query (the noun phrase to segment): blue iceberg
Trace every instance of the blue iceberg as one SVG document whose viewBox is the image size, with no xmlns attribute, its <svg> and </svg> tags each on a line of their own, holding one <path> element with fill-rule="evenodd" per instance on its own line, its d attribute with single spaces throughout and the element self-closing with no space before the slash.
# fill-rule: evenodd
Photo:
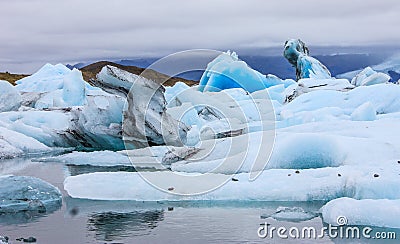
<svg viewBox="0 0 400 244">
<path fill-rule="evenodd" d="M 292 79 L 284 81 L 273 75 L 264 75 L 248 66 L 247 63 L 239 59 L 237 53 L 228 51 L 221 54 L 208 64 L 207 68 L 200 79 L 199 90 L 203 92 L 215 92 L 232 88 L 242 88 L 248 92 L 252 92 L 265 89 L 274 86 L 284 84 L 286 87 L 293 83 Z"/>
</svg>

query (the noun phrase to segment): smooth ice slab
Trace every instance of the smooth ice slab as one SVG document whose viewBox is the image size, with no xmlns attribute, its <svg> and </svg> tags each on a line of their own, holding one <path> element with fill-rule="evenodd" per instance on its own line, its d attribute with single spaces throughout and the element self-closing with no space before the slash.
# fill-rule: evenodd
<svg viewBox="0 0 400 244">
<path fill-rule="evenodd" d="M 321 211 L 324 222 L 334 225 L 338 225 L 338 218 L 344 217 L 348 225 L 357 225 L 374 226 L 394 228 L 400 228 L 400 223 L 399 219 L 400 213 L 400 199 L 395 200 L 381 199 L 376 200 L 370 199 L 358 200 L 350 198 L 340 198 L 331 201 L 321 208 Z"/>
<path fill-rule="evenodd" d="M 308 169 L 304 170 L 277 169 L 265 170 L 255 181 L 249 181 L 249 174 L 244 173 L 233 176 L 234 180 L 230 180 L 219 188 L 219 183 L 224 182 L 228 175 L 221 174 L 208 174 L 204 176 L 195 173 L 189 174 L 179 173 L 181 175 L 194 177 L 190 184 L 184 181 L 176 181 L 174 177 L 175 173 L 170 171 L 133 173 L 117 172 L 93 173 L 67 177 L 64 183 L 64 188 L 71 197 L 99 200 L 173 201 L 202 200 L 208 200 L 217 201 L 221 200 L 234 201 L 314 201 L 318 200 L 325 201 L 341 197 L 351 197 L 359 199 L 368 198 L 378 199 L 383 198 L 396 199 L 400 198 L 400 192 L 396 189 L 400 181 L 397 172 L 390 168 L 383 170 L 379 167 L 366 167 L 358 166 L 343 166 L 335 168 Z M 199 195 L 189 195 L 201 189 L 215 189 L 215 190 Z M 163 192 L 147 182 L 149 181 L 162 188 Z M 375 177 L 372 172 L 379 172 L 380 177 Z M 178 195 L 174 192 L 190 194 L 188 195 Z"/>
</svg>

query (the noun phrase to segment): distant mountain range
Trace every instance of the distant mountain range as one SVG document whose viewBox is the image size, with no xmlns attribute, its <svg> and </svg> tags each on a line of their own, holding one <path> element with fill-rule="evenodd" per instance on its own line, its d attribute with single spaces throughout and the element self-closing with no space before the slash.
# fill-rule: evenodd
<svg viewBox="0 0 400 244">
<path fill-rule="evenodd" d="M 379 54 L 336 54 L 334 55 L 318 55 L 314 56 L 327 66 L 331 72 L 333 76 L 351 71 L 358 70 L 363 68 L 381 63 L 385 60 L 386 56 Z M 295 79 L 295 70 L 283 56 L 270 56 L 248 55 L 243 55 L 238 57 L 253 68 L 264 74 L 273 74 L 283 79 L 292 78 L 290 79 Z M 154 62 L 158 60 L 158 58 L 138 58 L 136 59 L 128 59 L 113 61 L 113 63 L 123 66 L 135 66 L 141 68 L 147 68 Z M 200 80 L 203 71 L 194 71 L 177 75 L 177 77 L 196 81 Z M 74 65 L 67 65 L 67 67 L 81 69 L 91 63 L 78 63 Z"/>
</svg>

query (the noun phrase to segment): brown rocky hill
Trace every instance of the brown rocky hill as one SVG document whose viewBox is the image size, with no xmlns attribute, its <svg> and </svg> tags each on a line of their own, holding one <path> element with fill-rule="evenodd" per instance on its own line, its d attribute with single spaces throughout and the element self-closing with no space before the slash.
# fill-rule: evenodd
<svg viewBox="0 0 400 244">
<path fill-rule="evenodd" d="M 175 77 L 170 77 L 166 75 L 153 70 L 149 69 L 140 68 L 135 66 L 126 66 L 106 61 L 101 61 L 86 66 L 80 69 L 83 75 L 84 80 L 90 83 L 90 79 L 95 79 L 97 74 L 99 73 L 104 66 L 109 65 L 113 66 L 134 74 L 139 75 L 141 74 L 144 77 L 155 81 L 160 83 L 166 81 L 164 84 L 166 86 L 171 86 L 178 82 L 182 82 L 190 86 L 198 84 L 198 81 L 188 80 L 183 78 Z M 9 82 L 14 86 L 16 81 L 23 78 L 29 76 L 25 74 L 13 74 L 6 72 L 0 72 L 0 80 L 5 80 Z"/>
<path fill-rule="evenodd" d="M 29 76 L 30 75 L 20 74 L 12 74 L 8 72 L 0 72 L 0 80 L 3 80 L 7 81 L 13 85 L 15 85 L 15 81 L 16 81 L 25 77 Z"/>
<path fill-rule="evenodd" d="M 90 83 L 90 79 L 95 79 L 97 74 L 99 73 L 104 66 L 109 65 L 113 66 L 134 74 L 139 75 L 141 74 L 145 78 L 153 80 L 160 83 L 166 81 L 163 85 L 167 86 L 171 86 L 178 82 L 182 82 L 190 86 L 198 84 L 198 81 L 189 80 L 177 77 L 170 77 L 166 75 L 153 70 L 149 69 L 140 68 L 135 66 L 126 66 L 106 61 L 101 61 L 89 65 L 84 67 L 80 69 L 82 72 L 84 80 Z"/>
</svg>

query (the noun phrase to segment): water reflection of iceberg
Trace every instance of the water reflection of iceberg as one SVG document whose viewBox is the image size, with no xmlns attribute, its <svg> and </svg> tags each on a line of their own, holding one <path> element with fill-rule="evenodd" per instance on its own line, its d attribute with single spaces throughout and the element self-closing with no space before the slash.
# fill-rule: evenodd
<svg viewBox="0 0 400 244">
<path fill-rule="evenodd" d="M 83 165 L 68 165 L 67 163 L 66 168 L 67 166 L 66 171 L 67 175 L 73 176 L 83 174 L 98 172 L 136 172 L 135 168 L 132 166 L 119 165 L 113 166 L 103 166 Z"/>
<path fill-rule="evenodd" d="M 164 217 L 164 210 L 154 210 L 152 211 L 137 211 L 129 213 L 121 213 L 113 212 L 97 213 L 90 215 L 88 219 L 88 223 L 87 227 L 88 231 L 94 231 L 95 233 L 96 239 L 100 240 L 109 241 L 113 241 L 124 237 L 133 236 L 141 236 L 150 234 L 152 229 L 157 228 L 158 222 L 163 221 Z"/>
<path fill-rule="evenodd" d="M 46 208 L 44 212 L 36 210 L 30 211 L 9 212 L 7 213 L 0 213 L 0 224 L 4 224 L 8 225 L 15 224 L 22 224 L 32 222 L 36 222 L 41 218 L 46 217 L 50 215 L 61 208 L 61 202 L 56 202 L 58 203 L 50 204 L 46 205 Z"/>
</svg>

